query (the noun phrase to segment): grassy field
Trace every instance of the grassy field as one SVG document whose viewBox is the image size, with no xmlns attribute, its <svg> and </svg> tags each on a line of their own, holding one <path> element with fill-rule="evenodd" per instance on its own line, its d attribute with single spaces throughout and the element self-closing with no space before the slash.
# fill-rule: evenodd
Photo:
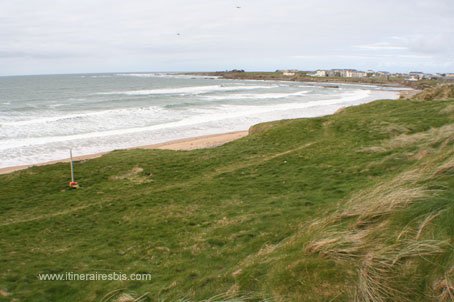
<svg viewBox="0 0 454 302">
<path fill-rule="evenodd" d="M 38 167 L 0 176 L 0 301 L 354 301 L 451 301 L 453 293 L 454 255 L 452 247 L 454 230 L 454 100 L 426 101 L 407 100 L 391 101 L 384 100 L 345 109 L 332 116 L 265 123 L 253 127 L 249 136 L 217 148 L 191 151 L 136 150 L 113 152 L 100 158 L 76 163 L 76 172 L 81 189 L 68 190 L 68 164 L 60 164 Z M 151 281 L 43 281 L 37 279 L 38 273 L 150 273 Z"/>
</svg>

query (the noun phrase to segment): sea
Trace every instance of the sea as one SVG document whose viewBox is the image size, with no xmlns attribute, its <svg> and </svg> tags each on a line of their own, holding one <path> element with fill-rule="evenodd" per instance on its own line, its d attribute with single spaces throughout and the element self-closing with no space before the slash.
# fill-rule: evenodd
<svg viewBox="0 0 454 302">
<path fill-rule="evenodd" d="M 378 99 L 398 99 L 398 88 L 386 88 L 370 85 L 330 84 L 278 81 L 230 80 L 207 76 L 199 76 L 170 73 L 110 73 L 104 74 L 42 75 L 36 76 L 0 76 L 0 168 L 38 163 L 68 158 L 70 148 L 76 156 L 159 143 L 191 137 L 244 130 L 255 124 L 274 120 L 321 116 L 333 113 L 340 108 L 369 102 Z"/>
</svg>

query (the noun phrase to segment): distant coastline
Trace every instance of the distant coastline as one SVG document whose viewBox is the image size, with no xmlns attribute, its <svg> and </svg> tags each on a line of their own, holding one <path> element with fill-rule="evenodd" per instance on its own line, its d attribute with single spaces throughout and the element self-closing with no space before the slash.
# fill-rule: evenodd
<svg viewBox="0 0 454 302">
<path fill-rule="evenodd" d="M 401 99 L 407 99 L 411 98 L 426 88 L 429 88 L 441 83 L 441 81 L 427 80 L 419 82 L 409 82 L 399 79 L 369 78 L 351 78 L 329 77 L 318 77 L 304 76 L 300 74 L 296 74 L 293 76 L 287 76 L 280 72 L 226 72 L 206 72 L 184 73 L 184 75 L 203 76 L 218 77 L 223 79 L 238 80 L 278 81 L 280 81 L 314 83 L 320 83 L 324 84 L 326 88 L 338 88 L 337 84 L 373 85 L 388 88 L 403 88 L 399 92 Z"/>
<path fill-rule="evenodd" d="M 424 79 L 416 81 L 407 81 L 403 78 L 399 77 L 363 77 L 359 78 L 351 77 L 319 77 L 309 76 L 303 72 L 297 72 L 291 75 L 287 75 L 282 72 L 254 72 L 232 71 L 219 71 L 217 72 L 201 72 L 183 73 L 187 75 L 202 76 L 215 76 L 223 79 L 242 80 L 263 80 L 282 81 L 299 82 L 335 84 L 361 84 L 374 85 L 386 87 L 395 87 L 410 88 L 416 90 L 420 90 L 432 87 L 438 84 L 442 84 L 446 82 L 446 80 Z"/>
</svg>

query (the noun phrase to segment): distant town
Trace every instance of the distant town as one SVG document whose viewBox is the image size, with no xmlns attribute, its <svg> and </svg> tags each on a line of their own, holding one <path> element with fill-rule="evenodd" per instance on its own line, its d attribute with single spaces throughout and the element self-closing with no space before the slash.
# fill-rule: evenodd
<svg viewBox="0 0 454 302">
<path fill-rule="evenodd" d="M 340 83 L 366 84 L 407 87 L 418 90 L 422 90 L 436 85 L 447 84 L 454 84 L 454 73 L 429 73 L 418 71 L 414 71 L 407 73 L 393 73 L 386 71 L 378 71 L 370 70 L 364 71 L 353 69 L 324 69 L 312 70 L 280 69 L 272 72 L 254 71 L 246 71 L 242 69 L 234 69 L 224 71 L 189 73 L 195 75 L 216 76 L 226 79 L 249 80 L 273 80 L 305 82 Z"/>
<path fill-rule="evenodd" d="M 364 71 L 353 69 L 321 69 L 313 71 L 305 71 L 293 69 L 289 69 L 287 70 L 276 70 L 275 73 L 279 73 L 283 76 L 291 77 L 298 76 L 306 76 L 318 78 L 330 77 L 331 78 L 335 77 L 340 78 L 369 78 L 384 79 L 388 80 L 392 78 L 396 78 L 403 79 L 407 81 L 434 80 L 454 80 L 454 73 L 426 73 L 418 71 L 414 71 L 407 73 L 393 73 L 385 71 L 378 71 L 370 70 Z M 245 73 L 245 70 L 241 69 L 235 69 L 217 73 Z"/>
<path fill-rule="evenodd" d="M 284 76 L 294 76 L 298 73 L 304 72 L 306 76 L 317 77 L 332 77 L 355 78 L 382 78 L 386 79 L 393 78 L 403 78 L 408 81 L 417 81 L 425 79 L 431 80 L 444 79 L 450 79 L 454 80 L 454 73 L 434 73 L 436 74 L 414 71 L 407 73 L 392 73 L 385 71 L 376 71 L 370 70 L 366 71 L 362 71 L 354 69 L 318 69 L 320 70 L 313 71 L 285 70 L 277 70 L 277 72 L 281 72 Z"/>
</svg>

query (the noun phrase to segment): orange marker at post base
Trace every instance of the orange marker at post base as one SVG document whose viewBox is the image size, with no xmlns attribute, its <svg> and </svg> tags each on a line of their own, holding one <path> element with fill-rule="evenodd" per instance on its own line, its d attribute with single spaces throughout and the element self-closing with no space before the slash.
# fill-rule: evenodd
<svg viewBox="0 0 454 302">
<path fill-rule="evenodd" d="M 74 176 L 74 167 L 72 155 L 72 149 L 70 149 L 70 159 L 71 177 L 71 181 L 69 182 L 69 186 L 70 188 L 75 189 L 79 188 L 79 186 L 77 182 L 75 181 Z"/>
</svg>

